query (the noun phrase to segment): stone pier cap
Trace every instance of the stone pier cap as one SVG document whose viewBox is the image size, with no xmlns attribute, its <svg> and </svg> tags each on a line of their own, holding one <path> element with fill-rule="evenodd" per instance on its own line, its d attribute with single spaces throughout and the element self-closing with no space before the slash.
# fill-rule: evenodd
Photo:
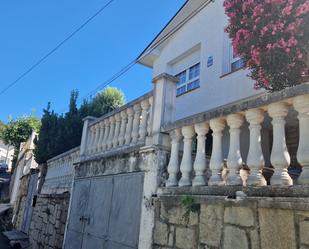
<svg viewBox="0 0 309 249">
<path fill-rule="evenodd" d="M 186 126 L 193 125 L 197 123 L 208 121 L 212 119 L 226 116 L 232 113 L 242 112 L 251 109 L 258 108 L 262 108 L 272 103 L 279 102 L 283 100 L 288 103 L 291 98 L 301 95 L 309 94 L 309 82 L 285 89 L 281 91 L 275 92 L 265 92 L 225 105 L 200 113 L 178 120 L 172 123 L 167 123 L 162 126 L 162 132 L 168 132 L 172 130 Z"/>
</svg>

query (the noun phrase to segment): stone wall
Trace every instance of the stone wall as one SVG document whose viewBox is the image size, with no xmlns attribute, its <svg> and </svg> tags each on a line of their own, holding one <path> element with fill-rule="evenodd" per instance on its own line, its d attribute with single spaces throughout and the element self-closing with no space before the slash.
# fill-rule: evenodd
<svg viewBox="0 0 309 249">
<path fill-rule="evenodd" d="M 156 204 L 156 213 L 154 233 L 154 249 L 231 249 L 309 249 L 309 198 L 288 198 L 280 197 L 276 198 L 266 197 L 248 197 L 244 200 L 226 199 L 225 197 L 209 196 L 198 196 L 194 197 L 195 202 L 199 205 L 199 211 L 185 215 L 186 210 L 181 203 L 182 196 L 160 196 Z"/>
<path fill-rule="evenodd" d="M 33 249 L 61 249 L 63 241 L 65 226 L 69 204 L 70 195 L 67 193 L 62 194 L 52 195 L 39 195 L 37 198 L 36 204 L 33 211 L 31 225 L 29 235 L 31 247 Z"/>
<path fill-rule="evenodd" d="M 28 191 L 28 187 L 30 176 L 30 174 L 26 175 L 25 175 L 20 179 L 20 183 L 17 197 L 16 201 L 14 205 L 13 214 L 13 226 L 18 229 L 20 229 L 23 219 L 23 217 L 25 209 L 25 203 Z"/>
</svg>

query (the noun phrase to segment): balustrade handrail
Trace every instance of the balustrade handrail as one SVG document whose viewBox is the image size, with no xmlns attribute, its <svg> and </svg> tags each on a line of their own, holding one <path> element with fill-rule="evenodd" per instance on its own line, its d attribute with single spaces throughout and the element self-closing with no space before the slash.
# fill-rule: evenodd
<svg viewBox="0 0 309 249">
<path fill-rule="evenodd" d="M 226 105 L 221 106 L 196 114 L 192 115 L 182 119 L 177 120 L 171 123 L 164 124 L 161 128 L 162 132 L 168 132 L 177 128 L 180 128 L 184 126 L 193 125 L 196 123 L 198 123 L 221 117 L 226 116 L 232 113 L 241 112 L 249 109 L 260 108 L 275 102 L 280 102 L 278 101 L 284 100 L 309 93 L 309 82 L 285 89 L 281 91 L 269 93 L 270 92 L 265 92 L 236 101 L 230 103 Z"/>
<path fill-rule="evenodd" d="M 288 173 L 288 168 L 292 162 L 286 138 L 286 125 L 290 118 L 298 121 L 290 122 L 297 126 L 299 135 L 296 134 L 297 148 L 297 152 L 293 152 L 298 164 L 302 167 L 302 172 L 298 179 L 298 184 L 309 185 L 309 83 L 304 84 L 273 93 L 264 93 L 241 100 L 180 120 L 165 125 L 162 130 L 170 134 L 171 142 L 171 155 L 167 170 L 169 175 L 166 185 L 167 187 L 184 186 L 224 185 L 237 186 L 242 185 L 247 186 L 264 186 L 268 183 L 274 186 L 290 186 L 294 184 L 293 180 Z M 212 136 L 212 146 L 209 166 L 206 160 L 206 146 L 207 134 Z M 265 158 L 274 169 L 271 178 L 266 179 L 263 174 L 266 165 Z M 245 157 L 241 150 L 241 141 L 246 142 L 248 151 Z M 193 159 L 192 143 L 195 138 L 197 142 L 196 154 Z M 247 177 L 241 177 L 240 169 L 245 170 L 242 163 L 246 163 Z M 223 157 L 224 141 L 229 143 L 228 149 L 225 153 L 227 158 Z M 209 179 L 206 174 L 209 168 L 211 175 Z M 242 131 L 250 133 L 244 133 L 245 137 L 241 138 Z M 267 131 L 262 130 L 264 125 Z M 181 161 L 179 159 L 182 149 Z"/>
<path fill-rule="evenodd" d="M 153 96 L 153 90 L 150 91 L 139 97 L 114 110 L 105 114 L 102 116 L 98 118 L 93 117 L 94 119 L 93 121 L 89 123 L 89 126 L 92 126 L 100 122 L 105 119 L 110 117 L 116 114 L 117 113 L 119 113 L 124 110 L 135 105 L 135 104 L 140 102 L 152 96 Z"/>
<path fill-rule="evenodd" d="M 47 165 L 53 162 L 63 158 L 80 150 L 80 146 L 73 148 L 67 151 L 56 156 L 51 158 L 48 160 L 47 161 Z"/>
</svg>

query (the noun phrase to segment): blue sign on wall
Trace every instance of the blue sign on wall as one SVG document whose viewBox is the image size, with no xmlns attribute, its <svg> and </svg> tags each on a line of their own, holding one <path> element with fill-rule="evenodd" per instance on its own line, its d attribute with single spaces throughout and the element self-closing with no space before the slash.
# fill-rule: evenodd
<svg viewBox="0 0 309 249">
<path fill-rule="evenodd" d="M 207 67 L 209 67 L 213 65 L 213 56 L 209 56 L 207 62 Z"/>
</svg>

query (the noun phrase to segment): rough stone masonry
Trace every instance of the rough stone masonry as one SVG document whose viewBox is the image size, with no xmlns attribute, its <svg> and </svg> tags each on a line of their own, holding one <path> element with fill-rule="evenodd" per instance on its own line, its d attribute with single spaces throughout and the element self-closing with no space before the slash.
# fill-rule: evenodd
<svg viewBox="0 0 309 249">
<path fill-rule="evenodd" d="M 186 210 L 181 203 L 182 196 L 170 196 L 166 195 L 159 198 L 156 204 L 156 213 L 153 249 L 160 249 L 257 249 L 309 249 L 309 198 L 293 198 L 284 197 L 280 198 L 262 197 L 249 197 L 244 200 L 226 199 L 225 197 L 211 196 L 194 196 L 195 201 L 200 205 L 199 211 L 195 213 L 191 212 L 189 216 L 185 215 Z"/>
</svg>

